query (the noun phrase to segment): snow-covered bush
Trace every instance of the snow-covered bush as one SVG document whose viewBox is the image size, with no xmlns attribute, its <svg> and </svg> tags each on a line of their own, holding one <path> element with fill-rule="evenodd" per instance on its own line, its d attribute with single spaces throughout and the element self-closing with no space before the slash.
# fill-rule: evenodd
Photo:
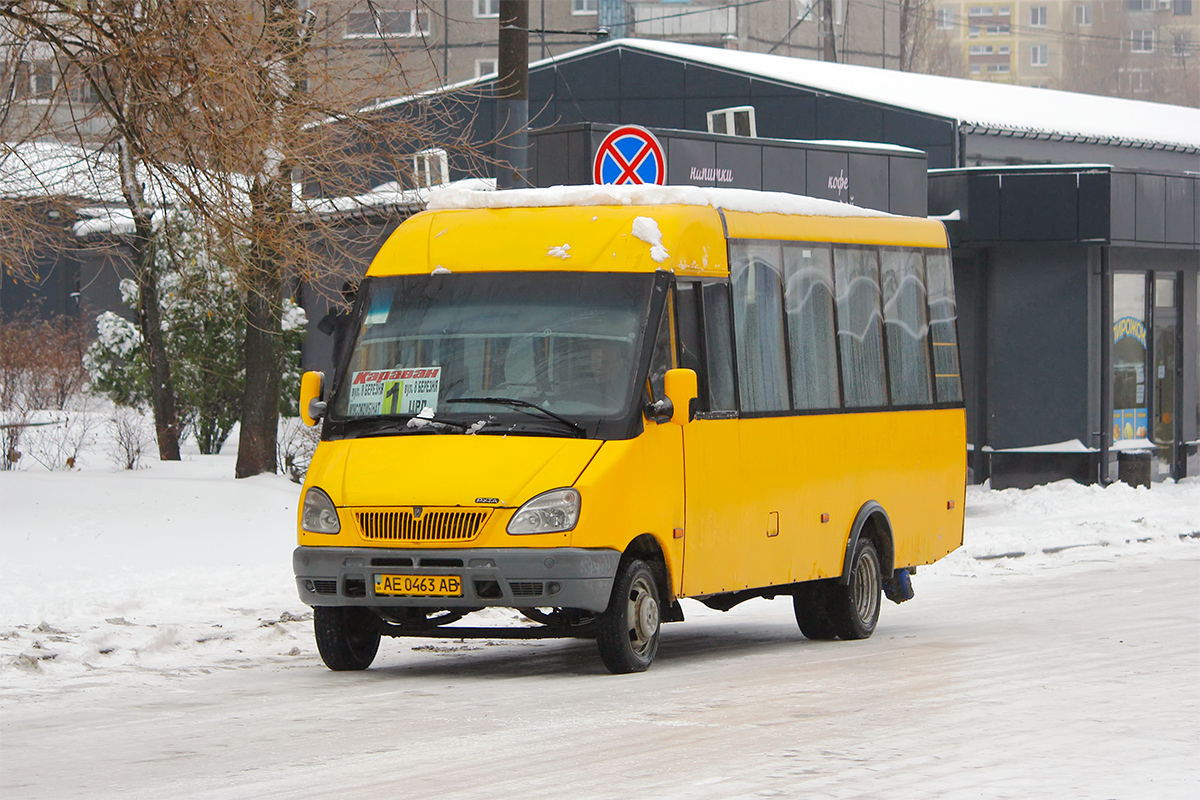
<svg viewBox="0 0 1200 800">
<path fill-rule="evenodd" d="M 223 266 L 219 257 L 186 217 L 177 216 L 160 231 L 156 260 L 160 271 L 159 300 L 179 419 L 194 437 L 200 452 L 209 454 L 218 452 L 239 418 L 244 377 L 243 346 L 246 325 L 243 301 L 232 272 Z M 139 327 L 118 315 L 107 312 L 97 320 L 97 337 L 85 359 L 93 388 L 121 405 L 143 408 L 150 402 L 150 375 Z M 304 310 L 288 299 L 282 300 L 282 340 L 283 377 L 280 400 L 281 412 L 294 414 L 300 375 L 300 347 L 307 321 Z M 138 308 L 137 284 L 127 280 L 121 283 L 123 299 L 130 308 Z"/>
</svg>

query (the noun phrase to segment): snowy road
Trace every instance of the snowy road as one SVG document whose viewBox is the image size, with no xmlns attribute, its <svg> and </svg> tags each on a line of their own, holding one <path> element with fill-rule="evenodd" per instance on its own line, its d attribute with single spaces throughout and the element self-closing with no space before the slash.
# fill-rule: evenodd
<svg viewBox="0 0 1200 800">
<path fill-rule="evenodd" d="M 1192 798 L 1200 792 L 1200 547 L 1178 545 L 1168 553 L 1128 551 L 1114 559 L 1078 557 L 1051 568 L 976 577 L 960 574 L 918 575 L 916 600 L 898 608 L 888 603 L 875 638 L 861 643 L 811 642 L 800 638 L 785 600 L 751 602 L 724 615 L 687 603 L 688 622 L 666 627 L 657 663 L 643 675 L 611 676 L 603 671 L 591 642 L 469 643 L 386 640 L 374 668 L 362 674 L 334 674 L 321 667 L 309 648 L 299 659 L 135 684 L 76 684 L 70 691 L 29 695 L 3 707 L 2 797 L 241 798 L 332 796 L 475 798 L 714 798 L 753 797 Z"/>
</svg>

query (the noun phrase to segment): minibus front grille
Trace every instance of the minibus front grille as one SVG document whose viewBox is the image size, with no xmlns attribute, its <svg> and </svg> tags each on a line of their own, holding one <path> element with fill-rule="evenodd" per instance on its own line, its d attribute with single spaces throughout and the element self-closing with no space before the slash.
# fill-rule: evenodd
<svg viewBox="0 0 1200 800">
<path fill-rule="evenodd" d="M 360 511 L 355 514 L 362 538 L 373 540 L 416 542 L 435 542 L 468 540 L 476 536 L 490 514 L 490 510 L 426 509 L 417 510 L 405 508 L 373 511 Z"/>
</svg>

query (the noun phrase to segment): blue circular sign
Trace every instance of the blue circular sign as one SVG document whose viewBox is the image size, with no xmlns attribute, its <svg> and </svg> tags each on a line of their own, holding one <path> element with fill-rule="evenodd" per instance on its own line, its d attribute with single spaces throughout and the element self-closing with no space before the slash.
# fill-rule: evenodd
<svg viewBox="0 0 1200 800">
<path fill-rule="evenodd" d="M 665 183 L 666 164 L 661 145 L 653 133 L 639 126 L 622 126 L 608 134 L 597 149 L 593 166 L 594 184 L 630 185 L 649 184 L 661 185 Z"/>
</svg>

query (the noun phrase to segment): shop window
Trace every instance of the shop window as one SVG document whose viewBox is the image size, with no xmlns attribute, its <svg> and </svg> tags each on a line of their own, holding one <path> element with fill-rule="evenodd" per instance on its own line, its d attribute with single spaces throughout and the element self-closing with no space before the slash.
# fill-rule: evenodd
<svg viewBox="0 0 1200 800">
<path fill-rule="evenodd" d="M 784 324 L 780 244 L 776 242 L 764 243 L 730 243 L 731 274 L 734 296 L 734 319 L 740 407 L 744 412 L 777 412 L 789 409 Z"/>
<path fill-rule="evenodd" d="M 928 324 L 924 261 L 922 253 L 916 250 L 888 248 L 881 251 L 881 280 L 885 337 L 892 404 L 899 406 L 927 405 L 932 402 L 928 340 Z"/>
<path fill-rule="evenodd" d="M 1112 316 L 1113 322 L 1112 359 L 1113 441 L 1146 438 L 1148 431 L 1147 340 L 1146 295 L 1146 276 L 1140 274 L 1117 274 L 1113 276 Z"/>
<path fill-rule="evenodd" d="M 953 277 L 950 257 L 948 251 L 926 253 L 926 286 L 936 399 L 939 403 L 962 402 L 962 393 L 956 332 L 956 308 L 953 290 Z"/>
<path fill-rule="evenodd" d="M 835 326 L 833 313 L 834 289 L 830 248 L 826 245 L 784 243 L 783 248 L 785 302 L 792 383 L 793 408 L 800 410 L 835 409 L 839 404 Z"/>
<path fill-rule="evenodd" d="M 836 246 L 834 253 L 837 319 L 841 374 L 845 405 L 852 408 L 878 408 L 887 405 L 882 340 L 882 320 L 877 252 L 872 250 Z"/>
</svg>

